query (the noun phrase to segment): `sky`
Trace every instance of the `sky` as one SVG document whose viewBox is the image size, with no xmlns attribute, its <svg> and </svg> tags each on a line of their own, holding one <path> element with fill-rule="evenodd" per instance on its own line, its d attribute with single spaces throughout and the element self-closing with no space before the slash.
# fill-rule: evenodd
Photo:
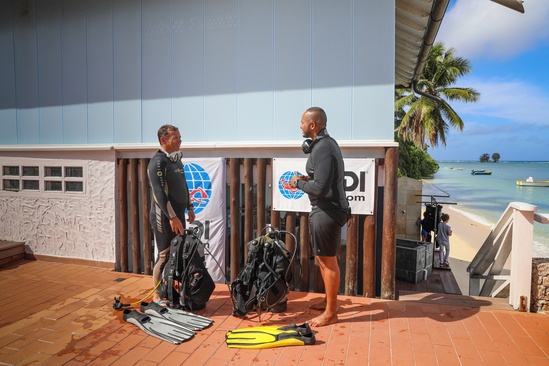
<svg viewBox="0 0 549 366">
<path fill-rule="evenodd" d="M 443 42 L 446 49 L 454 48 L 454 55 L 465 58 L 470 62 L 471 72 L 456 81 L 456 87 L 471 87 L 481 94 L 477 103 L 449 102 L 464 121 L 464 128 L 461 132 L 451 128 L 447 135 L 446 146 L 440 145 L 428 149 L 429 154 L 438 161 L 453 160 L 469 160 L 478 161 L 481 155 L 499 153 L 501 161 L 549 161 L 549 0 L 524 0 L 525 14 L 521 13 L 488 0 L 452 0 L 448 8 L 436 38 L 436 42 Z"/>
</svg>

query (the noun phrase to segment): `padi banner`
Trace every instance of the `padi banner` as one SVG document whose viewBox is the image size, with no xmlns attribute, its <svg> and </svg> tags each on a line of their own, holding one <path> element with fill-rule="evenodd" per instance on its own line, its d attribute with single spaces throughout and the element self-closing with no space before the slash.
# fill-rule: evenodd
<svg viewBox="0 0 549 366">
<path fill-rule="evenodd" d="M 205 248 L 205 260 L 208 271 L 214 281 L 218 283 L 225 283 L 225 247 L 226 197 L 225 159 L 221 158 L 207 158 L 197 159 L 183 158 L 186 181 L 189 189 L 190 199 L 194 207 L 195 221 L 187 227 L 190 228 L 200 226 L 202 230 L 201 240 Z"/>
<path fill-rule="evenodd" d="M 310 212 L 311 207 L 308 195 L 300 189 L 290 187 L 289 183 L 296 170 L 299 175 L 306 175 L 305 168 L 307 158 L 301 158 L 294 159 L 288 158 L 275 158 L 273 161 L 273 209 L 277 211 Z M 353 214 L 368 215 L 372 215 L 374 207 L 374 193 L 375 163 L 374 159 L 360 159 L 350 158 L 344 159 L 345 167 L 344 189 Z"/>
</svg>

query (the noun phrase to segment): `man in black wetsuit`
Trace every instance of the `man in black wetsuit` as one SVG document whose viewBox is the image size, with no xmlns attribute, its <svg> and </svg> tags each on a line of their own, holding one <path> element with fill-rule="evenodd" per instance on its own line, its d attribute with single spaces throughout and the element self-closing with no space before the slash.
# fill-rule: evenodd
<svg viewBox="0 0 549 366">
<path fill-rule="evenodd" d="M 323 326 L 338 322 L 337 309 L 337 297 L 340 280 L 340 271 L 338 261 L 338 257 L 341 241 L 341 227 L 345 225 L 350 215 L 349 206 L 344 190 L 343 182 L 344 176 L 344 163 L 340 149 L 336 141 L 328 135 L 326 128 L 327 122 L 327 116 L 323 109 L 315 106 L 306 110 L 302 117 L 300 127 L 304 137 L 309 139 L 304 144 L 304 152 L 310 153 L 306 165 L 307 176 L 301 176 L 296 173 L 289 182 L 292 187 L 301 189 L 308 194 L 312 207 L 309 219 L 309 229 L 314 252 L 318 259 L 322 277 L 325 285 L 325 299 L 320 303 L 311 305 L 311 309 L 322 310 L 322 314 L 309 321 L 312 326 Z"/>
<path fill-rule="evenodd" d="M 154 202 L 151 206 L 150 218 L 154 233 L 155 242 L 158 255 L 153 270 L 153 284 L 155 289 L 161 279 L 162 270 L 168 258 L 171 240 L 179 233 L 183 234 L 185 227 L 185 210 L 188 210 L 188 222 L 192 223 L 195 218 L 192 202 L 190 200 L 189 192 L 185 177 L 184 169 L 181 159 L 182 155 L 180 150 L 181 136 L 177 127 L 170 125 L 162 125 L 158 131 L 158 138 L 161 147 L 151 159 L 147 169 L 149 181 L 152 188 Z M 157 302 L 161 300 L 157 289 L 153 296 L 153 301 Z"/>
</svg>

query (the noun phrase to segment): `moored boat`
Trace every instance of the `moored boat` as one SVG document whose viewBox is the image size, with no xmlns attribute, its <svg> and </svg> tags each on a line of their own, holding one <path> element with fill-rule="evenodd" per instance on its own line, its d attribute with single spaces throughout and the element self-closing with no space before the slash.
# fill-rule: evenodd
<svg viewBox="0 0 549 366">
<path fill-rule="evenodd" d="M 516 181 L 518 186 L 522 186 L 539 187 L 549 187 L 549 180 L 534 180 L 533 177 L 529 177 L 528 179 L 524 180 L 518 180 Z"/>
<path fill-rule="evenodd" d="M 472 175 L 491 175 L 492 173 L 492 171 L 480 170 L 474 170 L 474 168 L 471 172 Z"/>
</svg>

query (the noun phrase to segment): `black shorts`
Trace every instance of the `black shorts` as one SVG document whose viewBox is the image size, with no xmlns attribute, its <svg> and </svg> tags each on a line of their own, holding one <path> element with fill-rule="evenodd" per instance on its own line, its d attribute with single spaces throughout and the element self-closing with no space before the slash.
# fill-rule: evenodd
<svg viewBox="0 0 549 366">
<path fill-rule="evenodd" d="M 314 255 L 319 256 L 337 256 L 339 253 L 341 242 L 341 225 L 329 215 L 327 212 L 317 208 L 314 208 L 309 215 L 309 227 L 311 240 L 313 247 Z"/>
</svg>

